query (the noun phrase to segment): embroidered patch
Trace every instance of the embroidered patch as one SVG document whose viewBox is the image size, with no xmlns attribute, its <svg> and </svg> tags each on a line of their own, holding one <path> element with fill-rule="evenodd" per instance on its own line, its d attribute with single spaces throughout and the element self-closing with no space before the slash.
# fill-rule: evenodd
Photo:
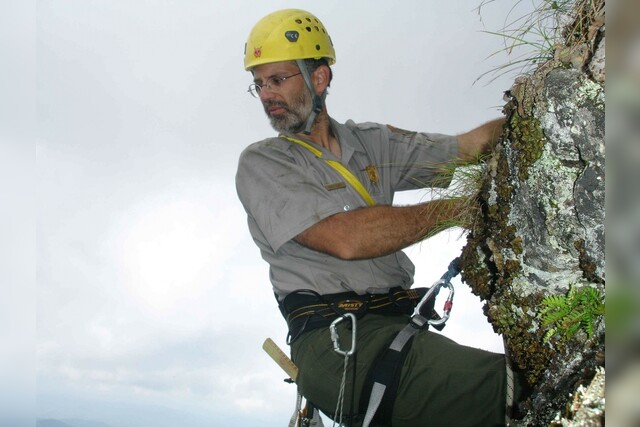
<svg viewBox="0 0 640 427">
<path fill-rule="evenodd" d="M 377 183 L 379 180 L 379 176 L 377 168 L 375 165 L 367 165 L 365 169 L 367 173 L 369 179 L 371 183 Z"/>
<path fill-rule="evenodd" d="M 336 183 L 328 184 L 324 185 L 325 189 L 329 191 L 345 188 L 346 187 L 346 183 L 342 182 L 338 182 Z"/>
</svg>

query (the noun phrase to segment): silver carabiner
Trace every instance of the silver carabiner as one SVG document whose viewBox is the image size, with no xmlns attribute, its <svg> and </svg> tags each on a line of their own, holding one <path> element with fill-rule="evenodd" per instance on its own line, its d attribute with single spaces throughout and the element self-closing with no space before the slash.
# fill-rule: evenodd
<svg viewBox="0 0 640 427">
<path fill-rule="evenodd" d="M 443 282 L 441 286 L 445 286 L 449 289 L 449 293 L 446 300 L 444 304 L 443 313 L 440 319 L 428 319 L 428 324 L 436 326 L 444 324 L 450 316 L 450 314 L 452 307 L 454 294 L 454 290 L 453 285 L 449 282 Z"/>
<path fill-rule="evenodd" d="M 424 304 L 435 294 L 436 296 L 439 291 L 439 289 L 443 284 L 445 280 L 441 279 L 433 285 L 422 298 L 416 306 L 413 313 L 411 317 L 419 315 Z"/>
<path fill-rule="evenodd" d="M 425 303 L 427 303 L 433 296 L 437 296 L 442 286 L 449 288 L 449 293 L 444 305 L 444 309 L 443 314 L 440 319 L 428 319 L 428 324 L 436 326 L 443 324 L 448 320 L 451 311 L 454 294 L 454 288 L 450 281 L 445 281 L 444 279 L 440 279 L 433 285 L 416 306 L 412 315 L 412 318 L 418 315 L 421 315 L 421 310 Z"/>
<path fill-rule="evenodd" d="M 350 356 L 354 354 L 356 349 L 356 318 L 354 314 L 350 313 L 346 313 L 333 321 L 330 326 L 330 330 L 331 338 L 333 343 L 334 351 L 339 354 L 345 356 Z M 344 351 L 340 349 L 339 336 L 337 330 L 337 325 L 341 322 L 347 318 L 348 316 L 351 320 L 352 324 L 352 334 L 351 347 L 349 351 Z"/>
</svg>

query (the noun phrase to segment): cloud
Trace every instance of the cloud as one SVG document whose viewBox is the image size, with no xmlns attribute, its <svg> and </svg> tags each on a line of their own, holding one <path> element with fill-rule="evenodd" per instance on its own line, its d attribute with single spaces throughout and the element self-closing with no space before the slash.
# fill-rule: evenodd
<svg viewBox="0 0 640 427">
<path fill-rule="evenodd" d="M 243 2 L 157 2 L 151 11 L 145 3 L 60 1 L 38 3 L 37 125 L 38 199 L 37 240 L 38 413 L 44 417 L 100 419 L 117 427 L 222 425 L 234 416 L 238 425 L 280 425 L 288 419 L 295 402 L 295 387 L 282 382 L 285 375 L 260 348 L 265 337 L 272 337 L 286 352 L 286 326 L 277 309 L 268 278 L 268 269 L 248 233 L 245 215 L 235 195 L 234 176 L 239 152 L 248 144 L 273 134 L 258 103 L 245 92 L 251 76 L 242 70 L 242 49 L 246 34 L 257 19 L 281 5 Z M 497 49 L 498 42 L 479 45 L 474 3 L 407 1 L 402 8 L 368 2 L 349 4 L 331 1 L 302 3 L 331 25 L 332 40 L 340 46 L 328 105 L 336 119 L 375 120 L 410 129 L 451 132 L 463 130 L 499 114 L 486 107 L 500 102 L 503 82 L 485 88 L 471 87 L 480 60 Z M 481 312 L 481 302 L 456 282 L 456 299 L 446 334 L 460 342 L 500 350 Z M 407 250 L 417 266 L 416 286 L 427 286 L 438 280 L 463 243 L 445 234 Z M 444 15 L 456 20 L 456 28 L 438 26 Z M 450 38 L 458 38 L 456 53 L 451 51 Z"/>
</svg>

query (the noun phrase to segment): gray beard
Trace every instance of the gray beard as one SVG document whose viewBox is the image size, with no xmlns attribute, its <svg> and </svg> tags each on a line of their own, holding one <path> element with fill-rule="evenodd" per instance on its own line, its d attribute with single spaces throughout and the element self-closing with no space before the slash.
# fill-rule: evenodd
<svg viewBox="0 0 640 427">
<path fill-rule="evenodd" d="M 300 97 L 294 100 L 291 106 L 281 101 L 275 101 L 264 104 L 265 111 L 270 121 L 271 126 L 278 132 L 294 133 L 298 133 L 304 130 L 306 122 L 312 111 L 312 104 L 310 94 L 304 90 Z M 282 107 L 286 112 L 278 115 L 271 115 L 267 112 L 267 108 L 274 105 Z"/>
</svg>

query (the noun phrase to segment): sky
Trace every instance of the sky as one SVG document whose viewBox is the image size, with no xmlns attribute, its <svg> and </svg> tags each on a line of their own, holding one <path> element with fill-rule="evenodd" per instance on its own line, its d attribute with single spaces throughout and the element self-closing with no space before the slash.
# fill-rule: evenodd
<svg viewBox="0 0 640 427">
<path fill-rule="evenodd" d="M 489 2 L 478 14 L 479 1 L 416 0 L 390 1 L 169 1 L 45 0 L 16 7 L 3 27 L 2 48 L 13 60 L 0 73 L 2 90 L 20 100 L 23 94 L 34 95 L 35 103 L 2 103 L 3 172 L 1 188 L 9 203 L 35 207 L 29 216 L 2 209 L 2 233 L 17 244 L 2 249 L 3 260 L 13 260 L 20 253 L 35 254 L 35 267 L 6 261 L 0 277 L 6 297 L 0 304 L 0 338 L 13 344 L 1 352 L 0 415 L 21 417 L 92 420 L 113 427 L 226 426 L 280 426 L 287 423 L 295 405 L 295 387 L 283 382 L 285 375 L 260 348 L 268 336 L 287 352 L 285 327 L 268 282 L 268 268 L 248 234 L 245 214 L 235 194 L 234 177 L 239 154 L 247 145 L 274 134 L 258 101 L 245 92 L 252 78 L 242 67 L 244 42 L 255 21 L 275 10 L 293 7 L 309 10 L 323 22 L 334 42 L 337 58 L 327 103 L 330 115 L 339 121 L 376 121 L 407 129 L 456 134 L 501 115 L 502 93 L 511 86 L 513 75 L 473 82 L 485 72 L 506 62 L 502 38 L 482 32 L 499 30 L 508 18 L 510 1 Z M 501 352 L 503 345 L 482 314 L 481 302 L 456 278 L 456 301 L 444 334 L 464 344 Z M 457 230 L 406 249 L 417 267 L 416 286 L 429 286 L 438 279 L 466 242 Z M 414 203 L 430 196 L 425 190 L 396 196 L 396 204 Z M 21 161 L 36 153 L 36 166 L 21 168 Z M 33 121 L 12 120 L 21 111 L 33 113 Z M 24 136 L 36 139 L 32 149 L 17 142 Z M 20 188 L 35 189 L 31 199 Z"/>
</svg>

